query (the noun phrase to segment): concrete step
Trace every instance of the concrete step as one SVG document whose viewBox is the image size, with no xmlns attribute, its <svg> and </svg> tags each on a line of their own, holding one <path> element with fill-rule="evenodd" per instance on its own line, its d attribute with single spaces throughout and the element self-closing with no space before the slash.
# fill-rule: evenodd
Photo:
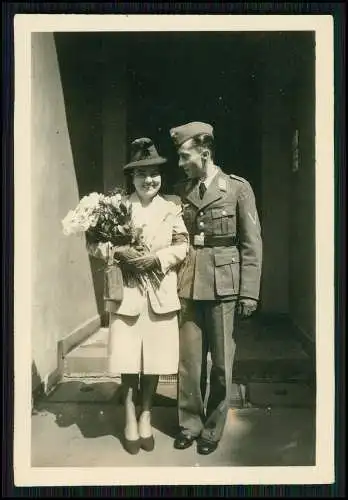
<svg viewBox="0 0 348 500">
<path fill-rule="evenodd" d="M 259 318 L 245 321 L 241 320 L 236 322 L 235 335 L 237 346 L 233 375 L 235 381 L 246 384 L 253 382 L 257 383 L 268 382 L 280 383 L 289 382 L 303 382 L 313 384 L 315 377 L 315 360 L 304 350 L 304 345 L 300 340 L 297 332 L 288 319 L 280 318 Z"/>
<path fill-rule="evenodd" d="M 237 348 L 233 374 L 235 381 L 244 384 L 251 382 L 259 382 L 270 381 L 274 382 L 307 381 L 312 379 L 315 372 L 315 368 L 312 361 L 287 323 L 263 323 L 252 321 L 245 321 L 237 324 L 235 334 L 237 342 Z M 64 359 L 64 374 L 65 378 L 80 376 L 97 376 L 102 377 L 108 375 L 107 364 L 107 351 L 108 329 L 102 328 L 73 350 Z M 161 383 L 176 383 L 176 375 L 160 377 Z"/>
<path fill-rule="evenodd" d="M 47 401 L 54 403 L 102 403 L 123 404 L 123 397 L 121 381 L 119 378 L 104 377 L 98 376 L 96 377 L 79 376 L 75 377 L 64 377 L 63 379 L 47 397 Z M 177 406 L 177 383 L 159 383 L 154 400 L 154 406 L 159 407 Z M 231 396 L 231 408 L 239 408 L 243 407 L 242 395 L 239 387 L 234 383 Z"/>
<path fill-rule="evenodd" d="M 64 376 L 67 378 L 83 376 L 90 377 L 108 377 L 107 354 L 108 330 L 107 328 L 101 328 L 80 345 L 67 354 L 64 360 Z M 176 382 L 176 375 L 169 375 L 167 376 L 162 376 L 160 381 L 170 383 Z M 118 376 L 112 377 L 117 379 L 120 377 Z"/>
<path fill-rule="evenodd" d="M 108 328 L 101 328 L 81 344 L 66 355 L 64 362 L 64 376 L 69 377 L 84 376 L 100 376 L 107 375 L 107 350 Z"/>
<path fill-rule="evenodd" d="M 249 406 L 263 407 L 284 406 L 302 407 L 315 405 L 315 386 L 313 382 L 315 371 L 313 363 L 287 322 L 266 322 L 244 321 L 236 325 L 235 335 L 237 342 L 237 350 L 233 373 L 233 385 L 231 399 L 231 407 L 238 408 Z M 57 389 L 54 397 L 60 400 L 83 401 L 99 399 L 103 400 L 104 392 L 120 386 L 120 376 L 109 377 L 107 367 L 107 352 L 108 328 L 102 328 L 68 354 L 64 361 L 65 368 L 63 381 Z M 155 406 L 175 406 L 177 398 L 177 376 L 160 376 Z M 210 368 L 210 361 L 208 356 L 208 372 Z"/>
</svg>

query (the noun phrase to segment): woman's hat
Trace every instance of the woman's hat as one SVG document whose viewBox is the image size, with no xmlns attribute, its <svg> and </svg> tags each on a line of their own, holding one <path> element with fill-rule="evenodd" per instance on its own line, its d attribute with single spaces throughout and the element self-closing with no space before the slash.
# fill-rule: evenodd
<svg viewBox="0 0 348 500">
<path fill-rule="evenodd" d="M 166 163 L 167 159 L 160 156 L 157 151 L 152 140 L 148 138 L 140 138 L 135 140 L 131 144 L 131 161 L 127 164 L 125 166 L 123 170 L 126 171 L 134 168 L 159 165 Z"/>
</svg>

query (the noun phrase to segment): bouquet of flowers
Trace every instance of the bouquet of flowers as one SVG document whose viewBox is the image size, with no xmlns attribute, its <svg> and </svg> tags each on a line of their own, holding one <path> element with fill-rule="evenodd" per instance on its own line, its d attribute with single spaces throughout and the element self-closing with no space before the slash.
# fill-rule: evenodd
<svg viewBox="0 0 348 500">
<path fill-rule="evenodd" d="M 126 285 L 144 287 L 149 280 L 155 286 L 159 286 L 162 276 L 161 271 L 156 269 L 141 271 L 131 263 L 150 252 L 144 241 L 141 229 L 135 228 L 132 222 L 131 206 L 121 189 L 117 189 L 106 195 L 94 192 L 82 198 L 74 210 L 70 210 L 62 221 L 63 233 L 67 235 L 85 233 L 87 243 L 92 246 L 101 243 L 107 243 L 111 248 L 107 260 L 108 267 L 118 264 L 122 272 L 122 276 Z M 131 254 L 132 258 L 124 259 L 125 253 Z"/>
</svg>

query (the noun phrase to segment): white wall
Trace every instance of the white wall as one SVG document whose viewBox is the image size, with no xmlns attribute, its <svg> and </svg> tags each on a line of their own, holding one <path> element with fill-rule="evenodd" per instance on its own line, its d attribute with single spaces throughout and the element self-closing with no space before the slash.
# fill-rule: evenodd
<svg viewBox="0 0 348 500">
<path fill-rule="evenodd" d="M 89 260 L 83 238 L 63 236 L 61 229 L 61 220 L 69 210 L 77 204 L 79 197 L 67 123 L 62 89 L 53 34 L 49 33 L 32 33 L 32 104 L 31 117 L 32 121 L 31 140 L 32 242 L 32 358 L 39 376 L 44 381 L 57 367 L 57 343 L 85 323 L 93 325 L 99 318 Z"/>
</svg>

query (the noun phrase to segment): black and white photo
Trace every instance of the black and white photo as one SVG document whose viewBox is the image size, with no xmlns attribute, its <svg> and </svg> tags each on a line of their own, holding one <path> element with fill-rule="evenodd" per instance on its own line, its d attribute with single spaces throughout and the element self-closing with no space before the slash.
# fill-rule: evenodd
<svg viewBox="0 0 348 500">
<path fill-rule="evenodd" d="M 15 18 L 15 467 L 19 485 L 216 484 L 317 484 L 333 482 L 334 411 L 333 162 L 333 24 L 330 16 L 60 16 L 21 15 Z"/>
</svg>

